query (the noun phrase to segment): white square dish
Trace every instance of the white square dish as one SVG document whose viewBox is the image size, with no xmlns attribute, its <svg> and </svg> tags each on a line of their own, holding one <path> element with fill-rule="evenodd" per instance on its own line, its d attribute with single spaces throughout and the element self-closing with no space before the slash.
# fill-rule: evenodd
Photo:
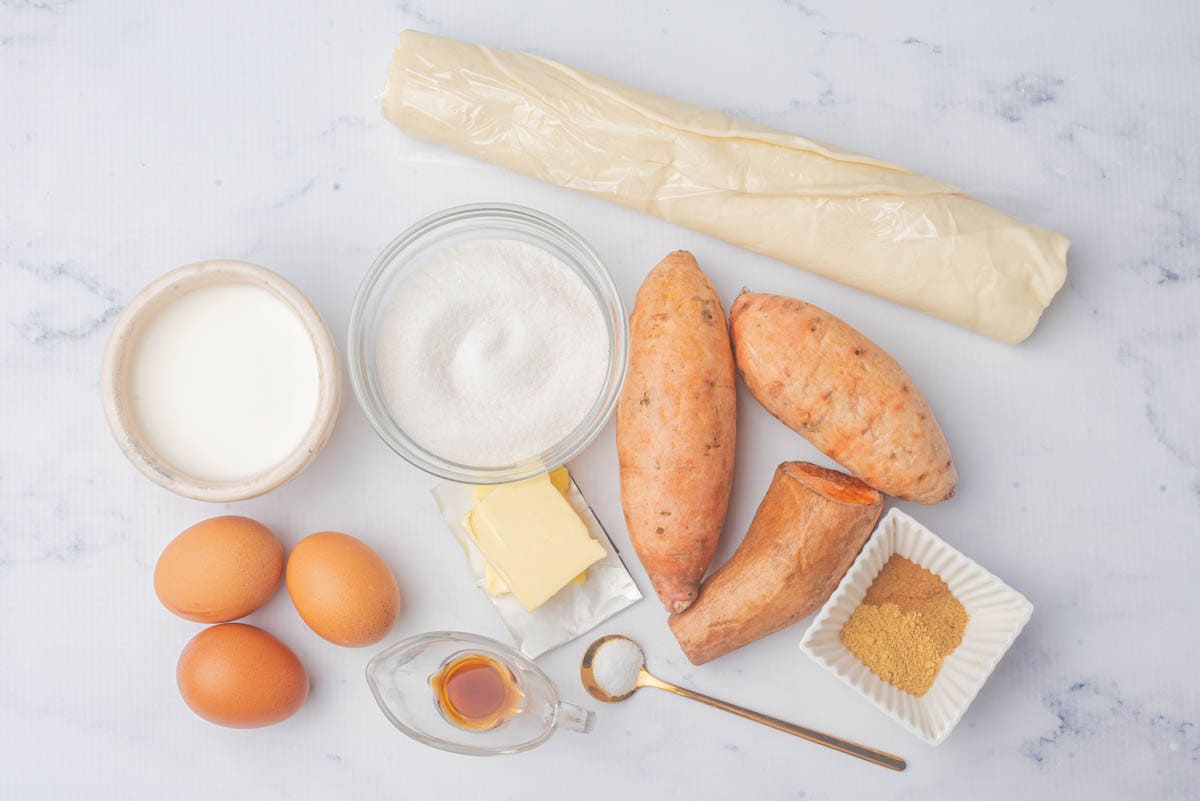
<svg viewBox="0 0 1200 801">
<path fill-rule="evenodd" d="M 936 747 L 949 735 L 1032 614 L 1033 606 L 1026 598 L 895 507 L 886 514 L 801 641 L 799 648 L 922 740 Z M 939 575 L 962 604 L 970 617 L 960 645 L 946 658 L 931 688 L 924 696 L 914 696 L 880 679 L 841 642 L 840 632 L 889 558 L 895 553 Z"/>
</svg>

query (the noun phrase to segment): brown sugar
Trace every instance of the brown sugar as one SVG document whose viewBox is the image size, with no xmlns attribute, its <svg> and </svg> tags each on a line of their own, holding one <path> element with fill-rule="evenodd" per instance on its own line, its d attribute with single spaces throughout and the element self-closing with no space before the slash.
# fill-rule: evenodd
<svg viewBox="0 0 1200 801">
<path fill-rule="evenodd" d="M 854 611 L 841 630 L 840 639 L 873 673 L 902 690 L 917 696 L 923 696 L 932 685 L 944 660 L 961 642 L 969 617 L 964 607 L 939 576 L 899 555 L 893 555 L 874 580 L 859 607 Z"/>
</svg>

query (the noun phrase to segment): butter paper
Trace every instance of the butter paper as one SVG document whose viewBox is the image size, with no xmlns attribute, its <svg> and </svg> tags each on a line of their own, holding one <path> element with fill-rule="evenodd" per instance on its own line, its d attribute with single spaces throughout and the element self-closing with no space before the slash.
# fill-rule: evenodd
<svg viewBox="0 0 1200 801">
<path fill-rule="evenodd" d="M 569 584 L 533 612 L 527 612 L 512 593 L 494 597 L 485 591 L 485 560 L 469 534 L 460 524 L 475 504 L 472 486 L 442 481 L 431 491 L 448 527 L 465 553 L 469 569 L 480 591 L 485 593 L 496 609 L 519 650 L 530 658 L 534 658 L 585 633 L 643 597 L 603 528 L 572 479 L 566 498 L 585 524 L 589 532 L 605 549 L 607 555 L 587 568 L 585 582 Z"/>
</svg>

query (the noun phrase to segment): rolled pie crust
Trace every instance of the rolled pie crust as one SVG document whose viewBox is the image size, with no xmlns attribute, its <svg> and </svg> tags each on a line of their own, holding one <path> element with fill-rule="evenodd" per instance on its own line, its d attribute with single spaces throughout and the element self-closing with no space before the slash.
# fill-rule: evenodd
<svg viewBox="0 0 1200 801">
<path fill-rule="evenodd" d="M 954 187 L 882 161 L 627 86 L 543 58 L 482 47 L 410 30 L 400 34 L 383 97 L 383 114 L 406 133 L 551 183 L 595 195 L 716 237 L 1011 344 L 1026 339 L 1066 277 L 1067 237 L 1011 218 Z"/>
</svg>

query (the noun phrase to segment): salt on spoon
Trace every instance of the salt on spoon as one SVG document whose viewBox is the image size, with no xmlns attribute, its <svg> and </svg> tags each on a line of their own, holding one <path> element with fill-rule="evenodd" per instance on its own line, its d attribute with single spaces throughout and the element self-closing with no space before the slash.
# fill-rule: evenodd
<svg viewBox="0 0 1200 801">
<path fill-rule="evenodd" d="M 734 705 L 660 680 L 645 669 L 643 649 L 634 641 L 621 635 L 608 635 L 593 642 L 583 656 L 580 670 L 581 680 L 586 690 L 596 699 L 608 703 L 624 701 L 640 688 L 651 687 L 667 691 L 686 698 L 700 702 L 889 769 L 903 772 L 907 763 L 900 757 Z"/>
<path fill-rule="evenodd" d="M 616 637 L 605 642 L 604 647 L 597 649 L 591 663 L 592 673 L 597 685 L 607 693 L 614 701 L 629 695 L 637 688 L 638 676 L 644 665 L 644 654 L 638 643 L 623 637 Z"/>
</svg>

